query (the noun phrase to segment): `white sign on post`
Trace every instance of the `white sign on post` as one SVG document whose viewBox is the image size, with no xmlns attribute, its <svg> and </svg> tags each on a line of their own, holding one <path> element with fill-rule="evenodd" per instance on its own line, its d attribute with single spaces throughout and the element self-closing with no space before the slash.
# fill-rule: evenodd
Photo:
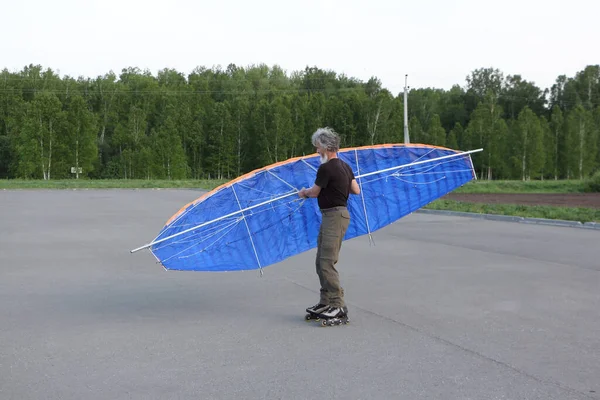
<svg viewBox="0 0 600 400">
<path fill-rule="evenodd" d="M 82 173 L 82 169 L 81 167 L 77 168 L 75 167 L 71 167 L 71 173 L 77 173 L 81 174 Z"/>
</svg>

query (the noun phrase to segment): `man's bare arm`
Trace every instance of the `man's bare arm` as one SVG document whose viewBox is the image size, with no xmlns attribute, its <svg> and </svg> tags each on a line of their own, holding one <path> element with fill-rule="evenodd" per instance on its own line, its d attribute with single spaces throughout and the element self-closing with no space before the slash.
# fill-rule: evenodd
<svg viewBox="0 0 600 400">
<path fill-rule="evenodd" d="M 322 188 L 315 184 L 314 186 L 309 189 L 304 189 L 304 188 L 299 191 L 299 197 L 306 198 L 310 197 L 313 198 L 319 197 L 318 196 L 321 190 L 321 189 Z"/>
<path fill-rule="evenodd" d="M 356 180 L 354 178 L 351 183 L 350 192 L 350 193 L 355 194 L 360 194 L 360 188 Z"/>
</svg>

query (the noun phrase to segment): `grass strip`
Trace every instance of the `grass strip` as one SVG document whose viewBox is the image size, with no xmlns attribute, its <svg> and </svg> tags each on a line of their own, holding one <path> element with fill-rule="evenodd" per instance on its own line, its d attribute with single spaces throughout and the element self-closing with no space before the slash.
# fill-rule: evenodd
<svg viewBox="0 0 600 400">
<path fill-rule="evenodd" d="M 449 200 L 437 200 L 424 207 L 425 209 L 454 211 L 463 212 L 516 216 L 528 218 L 538 218 L 586 222 L 600 222 L 600 209 L 596 209 L 576 207 L 536 206 L 522 205 L 473 203 Z"/>
<path fill-rule="evenodd" d="M 0 189 L 106 189 L 117 188 L 121 189 L 168 188 L 176 188 L 199 189 L 210 190 L 228 181 L 225 180 L 124 180 L 112 180 L 69 179 L 65 180 L 0 180 Z"/>
<path fill-rule="evenodd" d="M 486 181 L 479 180 L 472 181 L 454 191 L 454 193 L 512 193 L 557 193 L 561 194 L 566 193 L 580 193 L 584 192 L 586 181 L 582 180 L 560 180 L 530 181 Z"/>
</svg>

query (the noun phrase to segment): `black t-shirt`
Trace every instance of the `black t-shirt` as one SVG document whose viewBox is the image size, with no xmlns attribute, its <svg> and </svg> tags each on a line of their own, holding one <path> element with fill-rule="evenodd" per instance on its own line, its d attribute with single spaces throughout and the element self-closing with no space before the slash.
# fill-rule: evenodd
<svg viewBox="0 0 600 400">
<path fill-rule="evenodd" d="M 353 172 L 348 164 L 338 158 L 334 158 L 319 166 L 316 177 L 315 184 L 322 188 L 318 196 L 318 202 L 319 208 L 323 209 L 342 206 L 346 207 L 352 180 L 355 179 Z"/>
</svg>

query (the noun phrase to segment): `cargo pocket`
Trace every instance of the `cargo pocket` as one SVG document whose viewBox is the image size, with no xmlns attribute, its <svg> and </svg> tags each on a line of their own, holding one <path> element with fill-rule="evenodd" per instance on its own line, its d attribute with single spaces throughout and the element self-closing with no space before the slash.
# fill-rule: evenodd
<svg viewBox="0 0 600 400">
<path fill-rule="evenodd" d="M 323 223 L 324 223 L 321 242 L 321 253 L 320 255 L 322 260 L 327 260 L 332 261 L 336 259 L 336 250 L 338 246 L 340 227 L 339 216 L 337 219 L 335 213 L 330 213 L 325 215 L 324 214 Z"/>
<path fill-rule="evenodd" d="M 340 220 L 341 224 L 341 236 L 343 240 L 343 238 L 348 228 L 350 221 L 350 215 L 349 211 L 346 209 L 341 211 L 341 216 Z"/>
</svg>

